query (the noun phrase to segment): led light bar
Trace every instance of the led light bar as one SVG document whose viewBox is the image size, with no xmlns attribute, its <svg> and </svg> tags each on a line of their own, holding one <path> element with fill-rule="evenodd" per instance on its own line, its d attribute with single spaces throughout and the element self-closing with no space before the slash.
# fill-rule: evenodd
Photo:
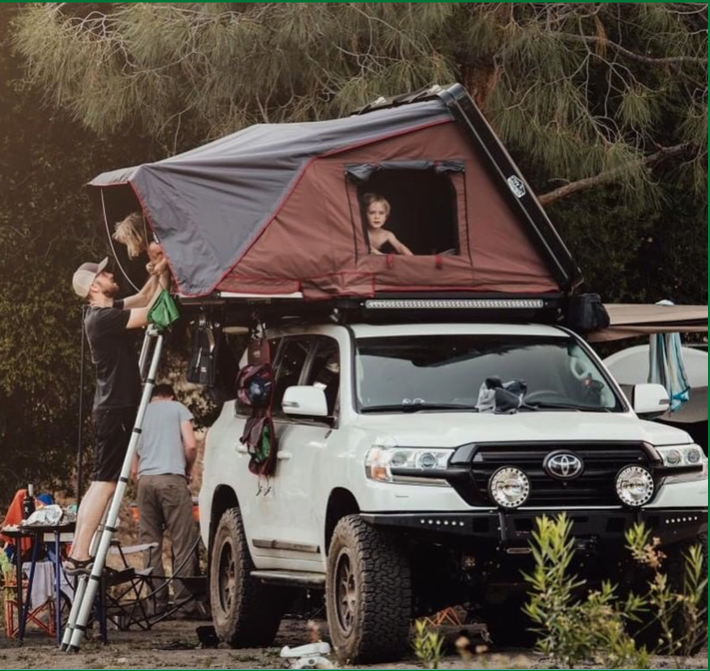
<svg viewBox="0 0 710 671">
<path fill-rule="evenodd" d="M 540 299 L 370 299 L 365 302 L 366 309 L 540 309 L 544 307 L 544 301 Z"/>
</svg>

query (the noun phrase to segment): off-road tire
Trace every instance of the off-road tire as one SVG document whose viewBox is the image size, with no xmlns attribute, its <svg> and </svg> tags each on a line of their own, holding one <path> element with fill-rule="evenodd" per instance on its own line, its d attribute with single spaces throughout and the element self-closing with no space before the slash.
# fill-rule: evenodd
<svg viewBox="0 0 710 671">
<path fill-rule="evenodd" d="M 495 649 L 512 648 L 522 648 L 527 649 L 535 646 L 538 636 L 532 629 L 536 626 L 523 610 L 525 604 L 528 600 L 522 598 L 513 598 L 499 605 L 484 607 L 483 618 L 487 628 L 490 645 Z"/>
<path fill-rule="evenodd" d="M 210 597 L 213 621 L 216 632 L 220 639 L 235 648 L 266 647 L 272 645 L 285 610 L 288 590 L 266 585 L 251 576 L 254 566 L 250 556 L 240 511 L 237 507 L 225 511 L 217 526 L 212 547 L 210 571 Z"/>
<path fill-rule="evenodd" d="M 330 635 L 339 659 L 352 664 L 398 661 L 408 649 L 410 624 L 412 613 L 412 581 L 409 563 L 405 555 L 389 535 L 369 525 L 355 514 L 340 520 L 335 528 L 329 550 L 326 587 L 326 603 Z"/>
<path fill-rule="evenodd" d="M 686 556 L 691 547 L 699 545 L 702 549 L 704 557 L 705 574 L 707 578 L 708 544 L 707 534 L 690 541 L 681 542 L 666 548 L 662 548 L 662 552 L 666 555 L 663 565 L 662 572 L 667 575 L 669 587 L 673 593 L 683 594 L 686 570 Z M 639 646 L 645 646 L 649 651 L 663 654 L 671 652 L 658 645 L 662 635 L 661 628 L 655 618 L 655 613 L 649 613 L 641 616 L 641 622 L 632 624 L 630 628 L 633 636 Z M 690 650 L 686 651 L 691 655 L 696 655 L 707 646 L 707 629 L 704 635 L 698 634 Z M 688 635 L 687 626 L 681 613 L 678 613 L 672 624 L 680 639 Z M 644 584 L 637 584 L 634 591 L 639 594 L 647 594 L 652 576 L 648 571 L 645 576 Z M 706 585 L 705 591 L 700 603 L 704 605 L 705 611 L 699 615 L 700 626 L 707 623 L 708 594 Z"/>
</svg>

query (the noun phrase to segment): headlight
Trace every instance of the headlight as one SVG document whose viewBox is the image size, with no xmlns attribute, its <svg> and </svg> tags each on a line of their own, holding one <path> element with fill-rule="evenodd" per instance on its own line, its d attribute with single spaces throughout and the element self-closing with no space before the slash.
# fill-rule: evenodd
<svg viewBox="0 0 710 671">
<path fill-rule="evenodd" d="M 366 474 L 368 478 L 379 482 L 444 486 L 448 486 L 447 481 L 440 478 L 426 476 L 425 473 L 445 470 L 454 450 L 444 449 L 410 448 L 378 445 L 372 447 L 367 453 L 365 462 Z"/>
<path fill-rule="evenodd" d="M 616 492 L 621 502 L 630 507 L 641 507 L 647 503 L 652 499 L 655 492 L 655 485 L 652 474 L 646 469 L 638 466 L 627 466 L 622 469 L 617 476 L 616 481 Z"/>
<path fill-rule="evenodd" d="M 529 498 L 531 491 L 530 482 L 528 477 L 522 470 L 512 467 L 503 467 L 496 471 L 490 479 L 488 488 L 490 496 L 497 505 L 507 510 L 512 510 L 520 507 L 526 503 Z"/>
<path fill-rule="evenodd" d="M 678 446 L 658 447 L 654 448 L 662 461 L 664 467 L 670 471 L 664 479 L 664 484 L 674 484 L 706 480 L 708 476 L 708 461 L 702 449 L 696 443 Z M 672 472 L 677 469 L 677 473 Z"/>
<path fill-rule="evenodd" d="M 655 447 L 662 461 L 665 468 L 682 468 L 697 467 L 701 466 L 704 459 L 704 454 L 701 448 L 695 444 L 665 447 Z"/>
</svg>

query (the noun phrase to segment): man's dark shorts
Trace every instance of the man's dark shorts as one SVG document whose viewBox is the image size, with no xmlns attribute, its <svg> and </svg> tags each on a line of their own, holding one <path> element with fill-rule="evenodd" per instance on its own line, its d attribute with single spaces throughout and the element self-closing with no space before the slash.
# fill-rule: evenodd
<svg viewBox="0 0 710 671">
<path fill-rule="evenodd" d="M 137 411 L 137 407 L 129 408 L 115 408 L 95 410 L 93 414 L 94 432 L 94 463 L 92 475 L 92 480 L 102 482 L 118 482 L 121 473 L 132 431 L 134 427 Z"/>
</svg>

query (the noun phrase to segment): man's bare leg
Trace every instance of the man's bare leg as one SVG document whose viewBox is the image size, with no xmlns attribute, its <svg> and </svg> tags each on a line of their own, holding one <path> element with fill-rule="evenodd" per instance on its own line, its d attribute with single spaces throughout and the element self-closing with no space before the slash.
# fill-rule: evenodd
<svg viewBox="0 0 710 671">
<path fill-rule="evenodd" d="M 116 489 L 117 483 L 113 482 L 101 482 L 93 481 L 81 502 L 77 517 L 77 524 L 72 548 L 71 557 L 79 561 L 84 561 L 90 559 L 90 547 L 91 541 L 102 519 L 104 512 Z"/>
</svg>

